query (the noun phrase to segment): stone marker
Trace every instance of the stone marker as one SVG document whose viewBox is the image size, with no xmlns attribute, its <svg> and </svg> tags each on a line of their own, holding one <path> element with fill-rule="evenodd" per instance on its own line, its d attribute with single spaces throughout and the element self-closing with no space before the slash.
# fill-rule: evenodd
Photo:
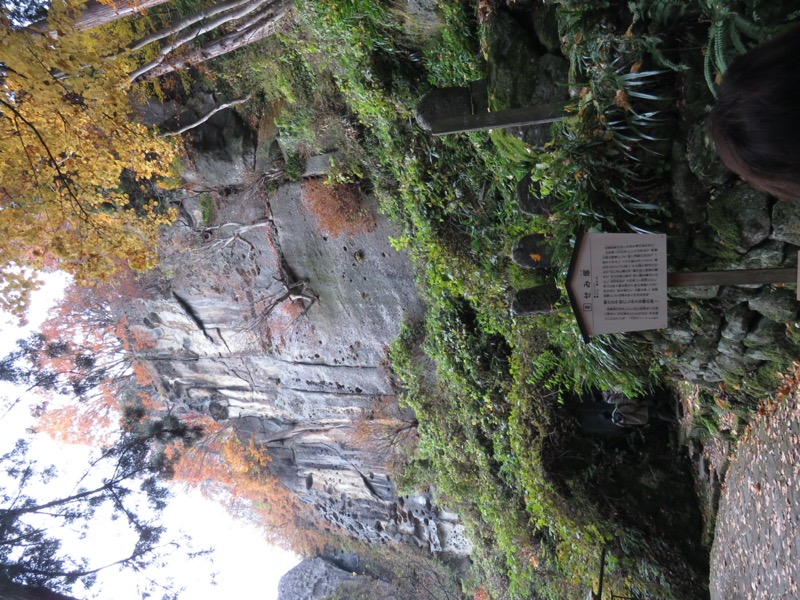
<svg viewBox="0 0 800 600">
<path fill-rule="evenodd" d="M 511 260 L 520 267 L 532 269 L 548 269 L 551 265 L 551 256 L 544 236 L 540 234 L 530 234 L 524 236 L 517 241 L 512 250 Z"/>
<path fill-rule="evenodd" d="M 540 195 L 540 184 L 533 181 L 531 175 L 529 174 L 520 180 L 516 187 L 519 210 L 524 214 L 532 216 L 549 216 L 552 212 L 552 207 L 551 203 Z"/>
<path fill-rule="evenodd" d="M 551 312 L 555 304 L 559 301 L 561 294 L 555 283 L 548 283 L 546 284 L 524 289 L 517 292 L 511 306 L 511 314 L 515 316 L 524 316 L 545 314 Z"/>
</svg>

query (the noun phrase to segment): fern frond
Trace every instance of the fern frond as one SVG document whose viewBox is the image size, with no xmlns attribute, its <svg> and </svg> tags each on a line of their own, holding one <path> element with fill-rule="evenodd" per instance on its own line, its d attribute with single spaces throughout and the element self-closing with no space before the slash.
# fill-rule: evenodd
<svg viewBox="0 0 800 600">
<path fill-rule="evenodd" d="M 709 39 L 709 45 L 706 50 L 704 58 L 704 76 L 708 87 L 715 99 L 717 96 L 716 87 L 714 81 L 711 56 L 713 51 L 711 47 L 711 39 Z"/>
<path fill-rule="evenodd" d="M 731 27 L 731 40 L 735 49 L 738 54 L 744 54 L 747 50 L 747 49 L 743 42 L 739 30 L 735 27 Z"/>
<path fill-rule="evenodd" d="M 714 62 L 719 73 L 724 73 L 727 67 L 727 57 L 725 39 L 726 21 L 722 21 L 711 26 L 715 29 L 714 34 L 714 51 L 712 55 Z M 711 44 L 708 49 L 711 50 Z"/>
<path fill-rule="evenodd" d="M 749 37 L 758 41 L 762 41 L 764 30 L 764 28 L 756 24 L 749 21 L 740 15 L 738 14 L 733 14 L 731 18 L 733 29 L 737 29 Z"/>
</svg>

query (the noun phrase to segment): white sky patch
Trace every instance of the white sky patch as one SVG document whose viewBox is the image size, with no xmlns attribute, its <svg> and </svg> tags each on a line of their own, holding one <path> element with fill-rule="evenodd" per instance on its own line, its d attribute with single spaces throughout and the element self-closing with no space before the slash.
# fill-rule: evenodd
<svg viewBox="0 0 800 600">
<path fill-rule="evenodd" d="M 189 560 L 182 552 L 174 552 L 165 570 L 173 580 L 176 589 L 185 588 L 182 598 L 188 600 L 217 600 L 221 598 L 257 598 L 261 600 L 276 600 L 279 578 L 299 562 L 300 557 L 266 543 L 263 530 L 249 522 L 233 518 L 224 507 L 181 484 L 173 483 L 170 487 L 174 495 L 159 520 L 169 528 L 163 539 L 179 538 L 183 534 L 190 536 L 193 550 L 214 549 L 210 559 L 203 557 Z M 29 326 L 20 329 L 14 319 L 0 313 L 0 357 L 14 350 L 16 341 L 26 337 L 39 328 L 53 305 L 63 294 L 71 279 L 63 273 L 43 273 L 44 286 L 34 294 L 28 316 Z M 38 435 L 29 454 L 44 466 L 55 463 L 63 473 L 63 494 L 67 494 L 83 471 L 90 452 L 89 448 L 63 445 L 44 435 Z M 121 556 L 131 545 L 124 543 L 129 534 L 108 519 L 97 517 L 92 524 L 95 533 L 88 538 L 90 546 L 79 550 L 95 564 L 104 564 Z M 142 573 L 110 569 L 99 574 L 97 584 L 85 595 L 76 587 L 76 597 L 93 597 L 102 600 L 141 600 Z M 23 402 L 0 419 L 0 453 L 7 451 L 32 423 L 28 410 L 29 402 Z M 16 398 L 21 392 L 0 381 L 0 397 Z M 47 496 L 52 499 L 55 482 L 47 486 Z"/>
</svg>

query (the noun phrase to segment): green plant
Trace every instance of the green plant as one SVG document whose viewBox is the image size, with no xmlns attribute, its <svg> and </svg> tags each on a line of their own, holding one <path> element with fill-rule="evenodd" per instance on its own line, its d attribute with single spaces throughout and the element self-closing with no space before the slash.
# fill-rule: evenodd
<svg viewBox="0 0 800 600">
<path fill-rule="evenodd" d="M 303 157 L 298 154 L 290 154 L 286 160 L 284 166 L 284 174 L 289 181 L 300 181 L 302 178 L 303 171 L 305 167 L 305 161 Z"/>
<path fill-rule="evenodd" d="M 211 224 L 214 214 L 214 205 L 212 197 L 209 193 L 202 193 L 199 198 L 202 222 L 203 226 L 206 227 Z"/>
<path fill-rule="evenodd" d="M 721 77 L 725 72 L 731 57 L 731 48 L 738 54 L 743 54 L 754 44 L 764 40 L 767 31 L 765 27 L 757 22 L 758 17 L 754 10 L 752 17 L 753 21 L 748 19 L 738 11 L 733 10 L 724 3 L 713 0 L 704 0 L 702 8 L 710 22 L 707 45 L 704 57 L 704 74 L 708 87 L 716 98 L 716 82 L 714 76 L 714 69 Z M 753 41 L 747 43 L 747 38 Z"/>
</svg>

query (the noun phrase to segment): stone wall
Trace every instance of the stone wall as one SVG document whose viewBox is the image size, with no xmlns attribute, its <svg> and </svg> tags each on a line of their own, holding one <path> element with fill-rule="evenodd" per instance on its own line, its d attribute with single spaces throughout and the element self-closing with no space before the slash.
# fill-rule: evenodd
<svg viewBox="0 0 800 600">
<path fill-rule="evenodd" d="M 755 190 L 726 170 L 719 161 L 706 134 L 704 115 L 698 115 L 695 123 L 684 122 L 684 129 L 674 142 L 672 154 L 671 186 L 673 206 L 668 235 L 668 263 L 670 272 L 796 267 L 800 238 L 800 205 L 796 202 L 782 202 Z M 669 288 L 669 329 L 644 333 L 667 364 L 687 381 L 715 388 L 720 384 L 757 396 L 767 393 L 776 386 L 775 374 L 800 352 L 800 326 L 797 322 L 799 304 L 794 286 L 754 285 Z"/>
</svg>

